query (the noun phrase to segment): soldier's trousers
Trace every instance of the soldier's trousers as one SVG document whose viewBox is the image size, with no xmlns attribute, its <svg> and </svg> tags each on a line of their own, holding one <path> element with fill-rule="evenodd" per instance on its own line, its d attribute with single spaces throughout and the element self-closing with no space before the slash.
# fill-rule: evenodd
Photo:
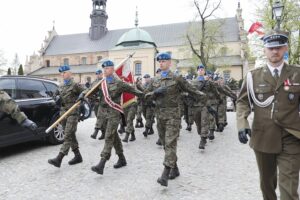
<svg viewBox="0 0 300 200">
<path fill-rule="evenodd" d="M 203 107 L 193 107 L 193 113 L 194 113 L 193 117 L 197 127 L 197 131 L 200 136 L 203 137 L 207 137 L 208 135 L 209 126 L 208 121 L 208 114 L 209 116 L 206 106 Z"/>
<path fill-rule="evenodd" d="M 140 104 L 138 104 L 137 109 L 136 120 L 141 121 L 142 121 L 142 107 L 144 107 Z"/>
<path fill-rule="evenodd" d="M 187 124 L 191 124 L 191 126 L 194 122 L 194 113 L 193 106 L 192 108 L 189 104 L 188 109 L 188 115 Z"/>
<path fill-rule="evenodd" d="M 126 125 L 125 132 L 128 133 L 132 133 L 134 130 L 133 121 L 135 117 L 137 110 L 137 105 L 136 103 L 132 103 L 134 104 L 127 106 L 129 107 L 124 108 L 124 113 L 126 121 Z"/>
<path fill-rule="evenodd" d="M 97 115 L 97 120 L 95 126 L 95 128 L 101 130 L 102 133 L 105 133 L 107 121 L 107 119 L 103 113 L 103 108 L 100 106 L 98 106 L 97 114 L 96 117 Z"/>
<path fill-rule="evenodd" d="M 179 136 L 180 126 L 181 122 L 180 115 L 180 108 L 178 107 L 173 107 L 171 108 L 159 108 L 159 110 L 157 114 L 157 127 L 160 140 L 164 146 L 165 154 L 164 161 L 163 165 L 173 168 L 176 166 L 177 160 L 177 140 Z"/>
<path fill-rule="evenodd" d="M 294 136 L 290 134 L 286 134 L 287 136 L 283 138 L 283 151 L 278 154 L 273 154 L 265 153 L 254 150 L 256 157 L 257 162 L 260 175 L 260 185 L 263 195 L 264 200 L 277 200 L 277 197 L 275 191 L 277 184 L 277 168 L 279 171 L 279 182 L 280 200 L 299 200 L 299 195 L 297 192 L 299 185 L 300 158 L 300 140 Z"/>
<path fill-rule="evenodd" d="M 74 150 L 78 148 L 78 142 L 76 136 L 77 126 L 79 117 L 75 114 L 76 115 L 71 115 L 66 118 L 66 119 L 62 121 L 62 125 L 64 130 L 64 141 L 59 151 L 65 155 L 67 155 L 70 149 Z"/>
<path fill-rule="evenodd" d="M 119 136 L 117 131 L 120 120 L 121 119 L 119 111 L 117 111 L 112 108 L 102 108 L 103 115 L 105 116 L 106 122 L 105 141 L 104 147 L 101 153 L 101 158 L 108 160 L 110 159 L 112 148 L 114 147 L 116 154 L 119 155 L 123 153 L 123 147 Z"/>
<path fill-rule="evenodd" d="M 216 120 L 214 116 L 210 113 L 209 112 L 208 117 L 209 129 L 211 130 L 215 130 L 216 124 Z M 216 111 L 217 111 L 217 105 L 214 104 L 212 105 L 209 106 Z"/>
<path fill-rule="evenodd" d="M 217 122 L 218 124 L 221 123 L 225 124 L 227 121 L 226 111 L 227 111 L 226 99 L 225 98 L 225 102 L 223 98 L 223 100 L 222 103 L 218 105 L 217 112 L 218 110 L 218 122 Z"/>
<path fill-rule="evenodd" d="M 11 99 L 11 98 L 7 93 L 3 92 L 1 92 L 0 95 L 0 111 L 11 115 L 12 118 L 16 120 L 19 124 L 21 123 L 26 119 L 27 119 L 26 115 L 22 112 L 20 110 L 18 106 L 15 102 L 15 101 Z"/>
<path fill-rule="evenodd" d="M 152 125 L 154 121 L 154 110 L 155 110 L 153 106 L 143 105 L 143 110 L 142 108 L 143 114 L 143 115 L 146 121 L 145 126 L 145 127 L 149 128 L 153 126 Z"/>
</svg>

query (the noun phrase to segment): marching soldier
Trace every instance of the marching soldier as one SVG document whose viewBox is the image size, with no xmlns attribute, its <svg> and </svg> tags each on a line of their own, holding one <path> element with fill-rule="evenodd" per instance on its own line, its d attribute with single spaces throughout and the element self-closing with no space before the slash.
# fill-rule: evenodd
<svg viewBox="0 0 300 200">
<path fill-rule="evenodd" d="M 111 153 L 113 146 L 119 158 L 117 162 L 114 166 L 114 168 L 120 168 L 127 165 L 125 157 L 123 153 L 123 149 L 121 141 L 117 131 L 118 125 L 120 123 L 121 115 L 123 111 L 120 105 L 121 97 L 122 93 L 125 92 L 131 93 L 140 97 L 143 97 L 143 93 L 126 83 L 121 80 L 114 75 L 114 63 L 110 60 L 106 60 L 102 63 L 102 67 L 104 70 L 105 79 L 102 83 L 99 93 L 99 108 L 103 114 L 103 116 L 107 121 L 105 135 L 105 142 L 104 147 L 101 153 L 101 159 L 99 163 L 91 168 L 91 170 L 99 174 L 103 174 L 106 161 L 110 159 Z"/>
<path fill-rule="evenodd" d="M 214 118 L 215 113 L 217 112 L 211 107 L 218 101 L 219 95 L 219 93 L 215 85 L 212 81 L 208 80 L 207 81 L 205 76 L 206 72 L 205 67 L 204 65 L 200 65 L 197 67 L 198 77 L 192 81 L 192 85 L 198 89 L 200 91 L 206 94 L 207 96 L 207 100 L 206 102 L 194 101 L 193 105 L 194 115 L 193 117 L 195 121 L 197 127 L 197 131 L 201 138 L 200 140 L 199 149 L 205 149 L 205 144 L 207 143 L 207 139 L 210 135 L 209 134 L 209 120 L 210 118 Z M 210 138 L 208 139 L 212 139 L 214 138 Z"/>
<path fill-rule="evenodd" d="M 102 115 L 101 109 L 100 111 L 99 108 L 99 103 L 98 94 L 94 94 L 93 96 L 97 96 L 96 99 L 95 112 L 97 120 L 95 126 L 94 132 L 91 136 L 91 138 L 96 139 L 97 135 L 100 129 L 101 131 L 101 136 L 97 139 L 102 140 L 105 138 L 105 128 L 106 130 L 105 124 L 107 123 Z M 92 84 L 91 88 L 95 86 L 95 84 L 96 84 L 103 79 L 103 73 L 101 69 L 98 69 L 96 72 L 97 77 L 95 81 Z"/>
<path fill-rule="evenodd" d="M 218 120 L 216 123 L 217 127 L 217 131 L 222 132 L 223 132 L 224 128 L 227 124 L 227 114 L 226 116 L 227 108 L 227 96 L 228 96 L 235 102 L 237 98 L 235 94 L 236 93 L 233 93 L 229 86 L 225 85 L 224 83 L 224 79 L 220 77 L 217 81 L 218 84 L 222 91 L 220 93 L 221 101 L 218 105 L 217 109 L 218 115 Z"/>
<path fill-rule="evenodd" d="M 161 74 L 155 77 L 147 89 L 148 93 L 146 94 L 146 98 L 153 99 L 155 100 L 157 108 L 156 107 L 157 113 L 156 112 L 157 122 L 157 127 L 160 139 L 165 148 L 164 169 L 162 175 L 157 181 L 159 183 L 163 186 L 168 186 L 168 179 L 173 179 L 179 176 L 179 170 L 177 164 L 177 157 L 176 153 L 177 147 L 177 140 L 179 135 L 181 120 L 180 115 L 179 100 L 181 92 L 185 91 L 192 95 L 196 99 L 201 101 L 206 98 L 205 94 L 199 91 L 194 88 L 186 81 L 180 76 L 176 76 L 170 69 L 171 65 L 171 58 L 170 54 L 166 53 L 159 53 L 156 60 L 160 63 Z"/>
<path fill-rule="evenodd" d="M 0 89 L 0 112 L 3 112 L 8 114 L 19 123 L 22 127 L 27 128 L 35 133 L 36 133 L 37 126 L 36 123 L 35 123 L 27 118 L 27 117 L 24 113 L 20 111 L 19 107 L 13 99 L 4 91 Z"/>
<path fill-rule="evenodd" d="M 264 45 L 264 51 L 267 58 L 267 64 L 263 67 L 255 69 L 249 72 L 244 80 L 237 102 L 237 121 L 238 133 L 240 142 L 246 144 L 248 140 L 247 136 L 251 137 L 250 142 L 250 146 L 254 151 L 260 175 L 260 184 L 264 200 L 273 200 L 277 199 L 275 190 L 277 185 L 277 168 L 279 172 L 279 188 L 281 200 L 299 200 L 299 195 L 297 192 L 299 185 L 300 155 L 300 119 L 299 115 L 300 93 L 300 67 L 284 63 L 284 54 L 288 49 L 288 33 L 281 31 L 271 31 L 263 37 Z M 254 111 L 252 130 L 247 119 L 251 112 L 252 107 Z"/>
<path fill-rule="evenodd" d="M 144 100 L 142 104 L 142 109 L 143 115 L 146 121 L 145 127 L 145 131 L 143 133 L 144 137 L 146 137 L 149 135 L 155 134 L 154 133 L 153 127 L 154 119 L 154 108 L 155 106 L 152 100 Z M 145 79 L 145 84 L 144 82 L 143 88 L 147 90 L 147 88 L 151 82 L 152 81 L 150 76 L 149 74 L 145 74 L 143 78 Z"/>
<path fill-rule="evenodd" d="M 48 160 L 48 163 L 54 166 L 60 168 L 62 160 L 68 153 L 71 148 L 74 153 L 74 158 L 69 161 L 68 164 L 71 165 L 77 164 L 83 162 L 82 157 L 80 153 L 79 148 L 78 142 L 76 136 L 77 125 L 79 120 L 79 109 L 77 108 L 71 113 L 62 121 L 62 125 L 64 129 L 64 142 L 61 147 L 58 155 L 54 158 Z M 62 115 L 73 106 L 76 102 L 79 96 L 84 89 L 80 84 L 74 82 L 71 71 L 70 67 L 67 65 L 59 67 L 59 71 L 63 79 L 63 84 L 60 85 L 56 95 L 57 95 L 56 99 L 60 98 L 61 104 L 61 108 L 60 115 Z"/>
</svg>

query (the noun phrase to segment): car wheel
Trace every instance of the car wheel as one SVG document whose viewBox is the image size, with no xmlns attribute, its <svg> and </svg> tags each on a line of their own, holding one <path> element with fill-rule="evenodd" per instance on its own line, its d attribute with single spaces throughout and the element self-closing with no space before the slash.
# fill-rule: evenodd
<svg viewBox="0 0 300 200">
<path fill-rule="evenodd" d="M 63 126 L 60 124 L 58 124 L 51 132 L 49 137 L 48 140 L 50 144 L 55 144 L 53 145 L 62 144 L 64 141 L 64 133 Z M 57 119 L 57 117 L 56 117 L 52 120 L 51 121 L 50 125 L 54 123 Z"/>
</svg>

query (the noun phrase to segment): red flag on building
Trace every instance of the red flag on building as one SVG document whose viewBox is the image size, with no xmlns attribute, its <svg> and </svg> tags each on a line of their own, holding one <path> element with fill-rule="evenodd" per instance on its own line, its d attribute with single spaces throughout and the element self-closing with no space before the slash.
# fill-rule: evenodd
<svg viewBox="0 0 300 200">
<path fill-rule="evenodd" d="M 125 62 L 119 67 L 115 70 L 115 73 L 124 81 L 132 85 L 135 83 L 134 77 L 130 67 L 130 59 L 129 59 Z M 136 98 L 135 95 L 128 93 L 123 93 L 122 96 L 122 107 L 124 108 L 131 104 L 132 102 L 136 102 Z"/>
<path fill-rule="evenodd" d="M 255 32 L 259 35 L 264 35 L 264 32 L 262 30 L 263 25 L 259 22 L 256 22 L 252 24 L 248 31 L 249 34 L 251 34 Z"/>
</svg>

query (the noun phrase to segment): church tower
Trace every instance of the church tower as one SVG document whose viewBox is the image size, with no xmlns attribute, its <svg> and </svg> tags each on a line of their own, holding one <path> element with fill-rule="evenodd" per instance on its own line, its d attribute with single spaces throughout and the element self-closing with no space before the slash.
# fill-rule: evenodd
<svg viewBox="0 0 300 200">
<path fill-rule="evenodd" d="M 108 16 L 106 12 L 106 4 L 107 0 L 92 0 L 93 2 L 93 10 L 90 16 L 91 20 L 91 26 L 89 31 L 89 35 L 91 40 L 97 40 L 104 36 L 106 34 L 107 30 L 107 22 Z"/>
</svg>

